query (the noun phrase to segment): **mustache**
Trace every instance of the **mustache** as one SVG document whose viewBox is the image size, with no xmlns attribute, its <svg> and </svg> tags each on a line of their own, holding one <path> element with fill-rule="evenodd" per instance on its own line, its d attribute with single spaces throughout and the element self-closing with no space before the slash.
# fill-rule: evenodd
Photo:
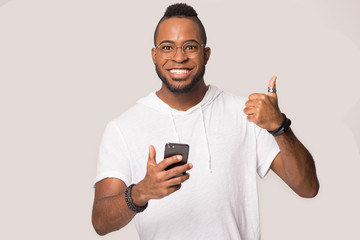
<svg viewBox="0 0 360 240">
<path fill-rule="evenodd" d="M 155 69 L 158 76 L 169 91 L 173 93 L 178 94 L 186 93 L 190 92 L 199 81 L 202 80 L 205 73 L 205 64 L 201 65 L 198 71 L 193 77 L 193 78 L 189 84 L 182 87 L 178 87 L 171 85 L 171 84 L 164 74 L 161 71 L 158 65 L 155 62 Z M 179 82 L 183 81 L 183 79 L 171 79 L 171 80 Z"/>
</svg>

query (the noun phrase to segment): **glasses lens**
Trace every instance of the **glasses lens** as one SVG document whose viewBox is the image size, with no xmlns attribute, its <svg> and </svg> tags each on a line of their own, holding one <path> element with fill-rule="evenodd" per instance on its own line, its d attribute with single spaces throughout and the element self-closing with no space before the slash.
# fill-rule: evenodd
<svg viewBox="0 0 360 240">
<path fill-rule="evenodd" d="M 174 44 L 170 43 L 163 43 L 158 46 L 161 56 L 166 59 L 170 59 L 174 57 L 176 53 L 177 48 Z M 182 47 L 182 52 L 189 58 L 197 56 L 197 53 L 198 55 L 200 49 L 200 45 L 196 42 L 187 42 L 189 43 L 185 43 Z"/>
<path fill-rule="evenodd" d="M 168 59 L 172 58 L 175 54 L 175 52 L 176 46 L 174 44 L 168 43 L 164 43 L 160 45 L 159 44 L 159 49 L 161 54 L 164 58 Z"/>
<path fill-rule="evenodd" d="M 192 57 L 197 55 L 199 51 L 200 46 L 199 45 L 198 43 L 194 42 L 188 42 L 190 43 L 185 43 L 183 46 L 183 51 L 187 56 L 191 58 Z"/>
</svg>

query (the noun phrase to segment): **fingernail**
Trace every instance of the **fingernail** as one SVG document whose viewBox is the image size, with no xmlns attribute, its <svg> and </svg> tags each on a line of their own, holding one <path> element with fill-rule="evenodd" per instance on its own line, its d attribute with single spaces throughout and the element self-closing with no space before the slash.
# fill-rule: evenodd
<svg viewBox="0 0 360 240">
<path fill-rule="evenodd" d="M 189 163 L 190 170 L 192 167 L 193 169 L 193 164 Z"/>
<path fill-rule="evenodd" d="M 181 154 L 180 156 L 179 154 L 177 157 L 178 160 L 181 160 L 182 158 Z"/>
</svg>

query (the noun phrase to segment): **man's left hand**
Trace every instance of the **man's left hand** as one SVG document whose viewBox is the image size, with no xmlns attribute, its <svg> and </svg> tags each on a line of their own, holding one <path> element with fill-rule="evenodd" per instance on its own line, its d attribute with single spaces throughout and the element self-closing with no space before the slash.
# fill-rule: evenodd
<svg viewBox="0 0 360 240">
<path fill-rule="evenodd" d="M 283 115 L 282 115 L 278 105 L 278 97 L 276 92 L 270 92 L 267 94 L 254 93 L 248 96 L 248 100 L 245 105 L 244 112 L 246 114 L 249 121 L 254 123 L 260 127 L 269 131 L 275 130 L 280 126 L 284 119 Z M 269 82 L 269 87 L 276 87 L 276 81 L 277 77 L 273 76 Z"/>
</svg>

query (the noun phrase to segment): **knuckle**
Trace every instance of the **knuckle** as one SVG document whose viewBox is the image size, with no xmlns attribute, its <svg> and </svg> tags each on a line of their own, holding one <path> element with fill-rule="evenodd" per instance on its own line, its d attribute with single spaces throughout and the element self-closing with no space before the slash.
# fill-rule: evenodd
<svg viewBox="0 0 360 240">
<path fill-rule="evenodd" d="M 161 183 L 161 177 L 159 175 L 155 175 L 154 178 L 155 182 L 159 183 L 160 181 Z"/>
<path fill-rule="evenodd" d="M 177 185 L 182 183 L 182 179 L 178 177 L 179 178 L 174 179 L 173 185 Z"/>
<path fill-rule="evenodd" d="M 173 164 L 174 162 L 175 164 L 175 160 L 172 156 L 171 158 L 165 160 L 167 161 L 163 162 L 165 163 L 165 165 L 169 166 Z"/>
<path fill-rule="evenodd" d="M 189 166 L 190 165 L 186 164 L 182 166 L 181 166 L 180 170 L 179 168 L 180 172 L 184 172 L 188 170 L 189 170 Z"/>
<path fill-rule="evenodd" d="M 170 175 L 173 176 L 177 174 L 178 173 L 176 169 L 177 168 L 174 168 L 170 170 Z"/>
</svg>

